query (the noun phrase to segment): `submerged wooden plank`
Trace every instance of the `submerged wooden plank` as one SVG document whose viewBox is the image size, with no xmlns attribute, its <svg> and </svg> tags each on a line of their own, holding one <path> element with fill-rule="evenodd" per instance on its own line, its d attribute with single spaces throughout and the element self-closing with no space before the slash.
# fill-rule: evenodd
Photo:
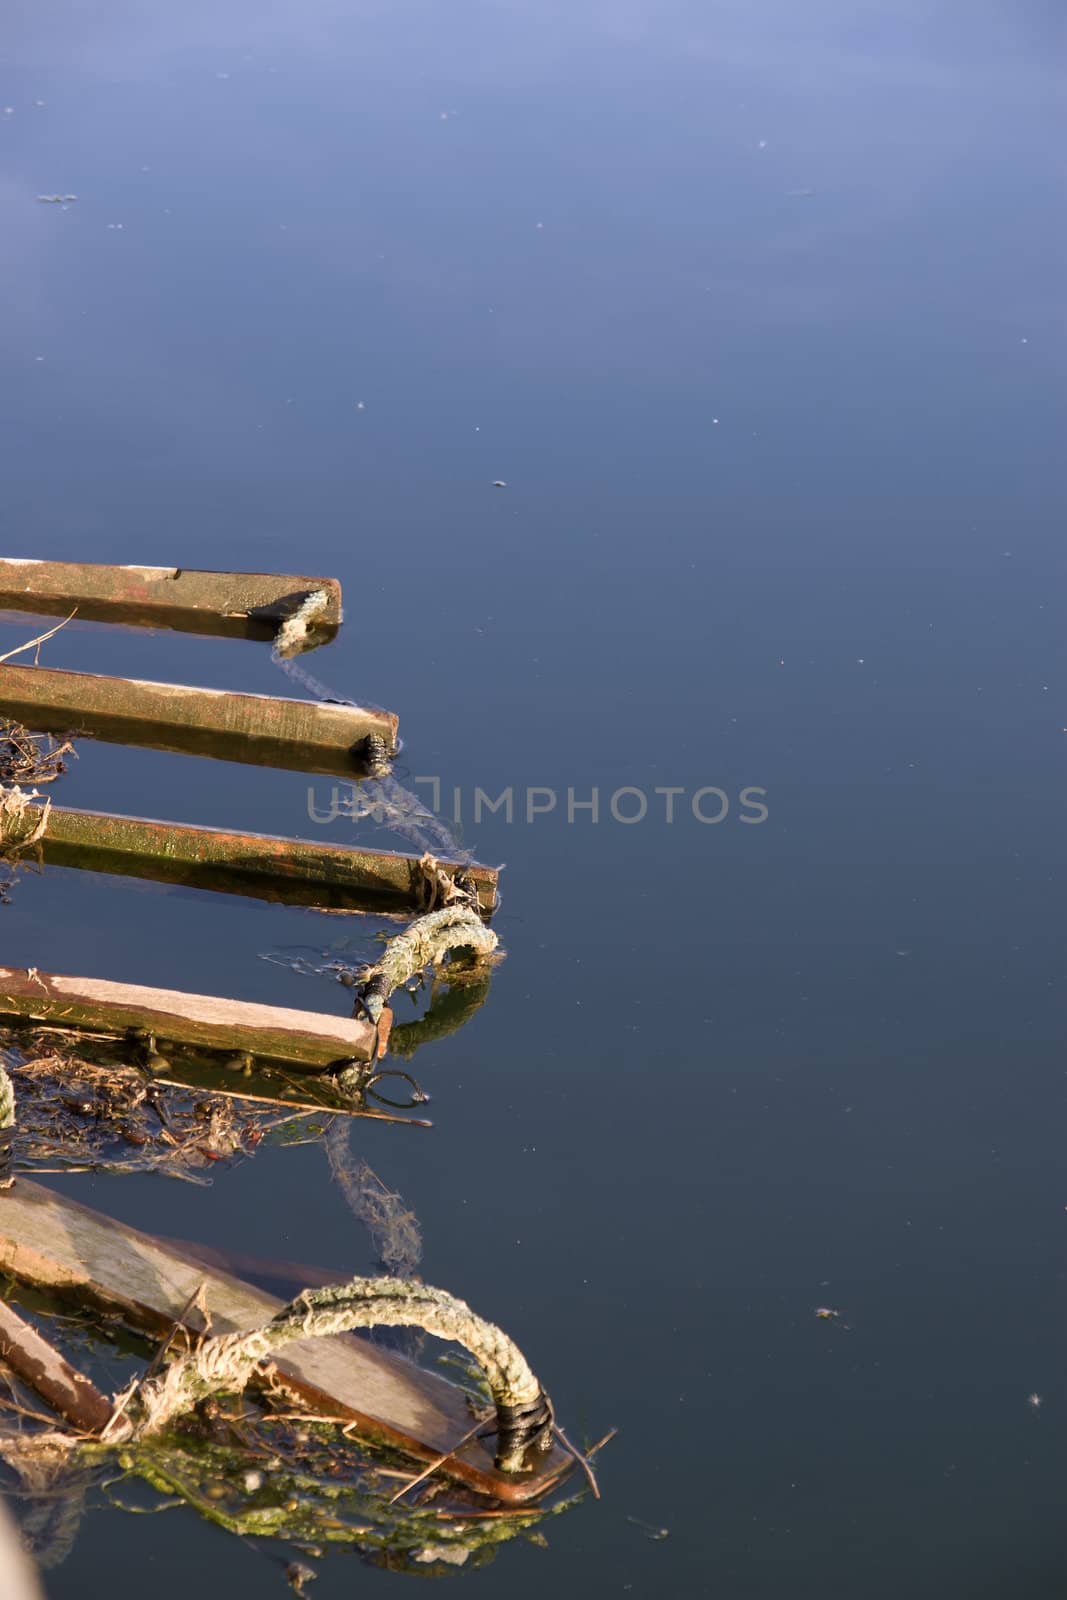
<svg viewBox="0 0 1067 1600">
<path fill-rule="evenodd" d="M 398 717 L 382 710 L 104 676 L 8 663 L 0 665 L 0 711 L 31 729 L 240 762 L 352 777 L 366 766 L 365 742 L 372 736 L 383 741 L 387 754 L 397 747 Z"/>
<path fill-rule="evenodd" d="M 0 1359 L 4 1362 L 76 1428 L 89 1433 L 98 1431 L 106 1425 L 112 1413 L 112 1404 L 91 1381 L 78 1371 L 30 1324 L 21 1317 L 5 1301 L 0 1301 Z"/>
<path fill-rule="evenodd" d="M 376 1029 L 369 1021 L 90 978 L 41 973 L 35 969 L 0 968 L 0 1015 L 15 1016 L 24 1020 L 121 1036 L 137 1030 L 157 1039 L 229 1052 L 246 1052 L 263 1060 L 307 1071 L 324 1071 L 341 1061 L 370 1061 L 375 1053 Z"/>
<path fill-rule="evenodd" d="M 188 1258 L 176 1249 L 21 1178 L 12 1190 L 0 1195 L 0 1267 L 18 1279 L 118 1311 L 135 1327 L 166 1335 L 185 1312 L 193 1331 L 204 1331 L 201 1319 L 187 1309 L 202 1284 L 212 1332 L 245 1331 L 271 1318 L 284 1302 L 236 1278 Z M 364 1436 L 424 1460 L 434 1460 L 452 1449 L 471 1430 L 471 1416 L 463 1390 L 356 1335 L 294 1343 L 275 1363 L 278 1382 L 317 1413 L 350 1419 Z M 496 1471 L 487 1445 L 476 1439 L 440 1469 L 479 1492 L 512 1504 L 528 1502 L 556 1482 L 569 1465 L 568 1458 L 554 1449 L 537 1472 L 509 1476 Z"/>
<path fill-rule="evenodd" d="M 236 832 L 52 806 L 39 848 L 46 864 L 141 878 L 322 909 L 389 913 L 426 908 L 427 878 L 415 856 L 321 842 Z M 437 866 L 452 878 L 459 876 L 474 885 L 482 911 L 489 915 L 495 907 L 498 873 L 489 867 L 438 860 Z"/>
<path fill-rule="evenodd" d="M 314 631 L 325 639 L 335 634 L 341 621 L 341 588 L 337 580 L 310 576 L 223 572 L 164 567 L 124 566 L 0 558 L 0 608 L 46 615 L 68 615 L 75 610 L 82 619 L 230 637 L 273 638 L 280 622 L 293 613 L 312 592 L 326 597 Z"/>
</svg>

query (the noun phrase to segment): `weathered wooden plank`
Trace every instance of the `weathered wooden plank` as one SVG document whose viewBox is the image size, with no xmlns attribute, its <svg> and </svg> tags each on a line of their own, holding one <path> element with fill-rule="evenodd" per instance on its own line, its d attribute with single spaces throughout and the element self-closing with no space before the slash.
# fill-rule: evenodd
<svg viewBox="0 0 1067 1600">
<path fill-rule="evenodd" d="M 230 1275 L 191 1260 L 176 1249 L 21 1178 L 0 1199 L 0 1268 L 18 1279 L 118 1311 L 135 1327 L 165 1336 L 184 1313 L 193 1332 L 204 1330 L 198 1315 L 187 1310 L 202 1283 L 213 1332 L 246 1331 L 272 1317 L 284 1302 Z M 472 1428 L 465 1394 L 448 1381 L 354 1335 L 295 1343 L 277 1361 L 277 1378 L 285 1389 L 318 1413 L 349 1418 L 366 1438 L 393 1446 L 421 1460 L 434 1460 L 452 1449 Z M 481 1493 L 512 1504 L 528 1502 L 555 1483 L 570 1463 L 562 1453 L 554 1450 L 536 1473 L 500 1475 L 484 1442 L 474 1440 L 440 1469 Z"/>
<path fill-rule="evenodd" d="M 342 1061 L 370 1061 L 375 1053 L 376 1029 L 369 1021 L 90 978 L 41 973 L 35 969 L 0 968 L 0 1015 L 122 1036 L 136 1029 L 157 1039 L 217 1050 L 248 1053 L 260 1059 L 305 1071 L 324 1071 Z"/>
<path fill-rule="evenodd" d="M 78 1371 L 30 1324 L 21 1317 L 5 1301 L 0 1301 L 0 1358 L 77 1429 L 91 1433 L 103 1429 L 112 1414 L 112 1404 L 91 1381 Z"/>
<path fill-rule="evenodd" d="M 75 609 L 81 619 L 169 629 L 200 634 L 265 639 L 273 638 L 280 622 L 297 610 L 310 593 L 320 592 L 327 598 L 315 625 L 315 634 L 324 641 L 336 633 L 341 621 L 341 587 L 336 579 L 306 576 L 206 571 L 166 567 L 124 566 L 0 558 L 0 608 L 46 615 L 68 615 Z"/>
<path fill-rule="evenodd" d="M 32 1561 L 23 1546 L 16 1526 L 5 1504 L 0 1500 L 0 1592 L 6 1600 L 45 1600 L 44 1593 L 38 1581 Z"/>
<path fill-rule="evenodd" d="M 403 912 L 426 907 L 427 880 L 417 857 L 331 843 L 236 832 L 52 806 L 40 848 L 46 864 L 134 877 L 334 911 Z M 461 876 L 475 887 L 482 912 L 490 914 L 495 906 L 498 872 L 490 867 L 439 861 L 437 865 L 451 877 Z"/>
<path fill-rule="evenodd" d="M 0 665 L 0 711 L 33 729 L 246 763 L 352 777 L 366 768 L 365 742 L 372 736 L 383 741 L 387 754 L 396 750 L 398 717 L 382 710 L 104 676 L 7 663 Z"/>
</svg>

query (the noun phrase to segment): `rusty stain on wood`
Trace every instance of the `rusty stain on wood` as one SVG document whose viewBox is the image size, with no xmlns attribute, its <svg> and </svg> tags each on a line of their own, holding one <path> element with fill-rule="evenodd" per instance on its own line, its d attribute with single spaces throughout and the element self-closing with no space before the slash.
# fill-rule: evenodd
<svg viewBox="0 0 1067 1600">
<path fill-rule="evenodd" d="M 183 1316 L 202 1282 L 213 1333 L 249 1330 L 273 1316 L 284 1302 L 228 1274 L 206 1267 L 159 1241 L 21 1178 L 0 1200 L 0 1268 L 16 1278 L 121 1313 L 132 1327 L 165 1336 Z M 358 1334 L 295 1343 L 279 1358 L 265 1378 L 320 1414 L 345 1418 L 369 1441 L 385 1444 L 423 1461 L 437 1460 L 471 1431 L 471 1416 L 464 1392 L 444 1379 L 370 1343 Z M 485 1442 L 475 1439 L 442 1465 L 441 1471 L 478 1492 L 510 1504 L 530 1503 L 553 1486 L 570 1466 L 570 1459 L 555 1448 L 538 1471 L 519 1475 L 498 1473 Z"/>
<path fill-rule="evenodd" d="M 140 878 L 328 910 L 395 913 L 426 908 L 427 880 L 416 856 L 320 842 L 229 831 L 53 806 L 39 848 L 46 864 Z M 496 905 L 498 873 L 494 868 L 438 860 L 438 868 L 473 885 L 482 913 L 489 916 Z"/>
<path fill-rule="evenodd" d="M 156 1039 L 221 1051 L 246 1052 L 268 1063 L 279 1063 L 299 1070 L 322 1072 L 344 1061 L 368 1062 L 374 1058 L 378 1032 L 367 1019 L 348 1018 L 104 980 L 38 972 L 37 968 L 21 969 L 0 966 L 0 1014 L 54 1026 L 83 1029 L 120 1037 L 133 1032 L 148 1034 Z"/>
<path fill-rule="evenodd" d="M 0 1301 L 0 1359 L 33 1388 L 63 1417 L 76 1428 L 87 1433 L 97 1432 L 105 1426 L 112 1413 L 112 1404 L 92 1382 L 77 1370 L 31 1325 L 4 1301 Z"/>
<path fill-rule="evenodd" d="M 0 608 L 46 615 L 67 615 L 75 609 L 82 619 L 221 636 L 272 640 L 280 622 L 297 610 L 310 593 L 322 592 L 327 598 L 314 632 L 324 642 L 335 635 L 341 621 L 341 586 L 336 579 L 306 576 L 206 571 L 166 567 L 120 566 L 0 558 Z"/>
<path fill-rule="evenodd" d="M 35 731 L 91 737 L 106 741 L 314 773 L 356 777 L 365 766 L 361 747 L 371 735 L 383 740 L 389 753 L 396 749 L 399 719 L 393 714 L 375 709 L 112 677 L 8 663 L 0 665 L 0 711 Z"/>
</svg>

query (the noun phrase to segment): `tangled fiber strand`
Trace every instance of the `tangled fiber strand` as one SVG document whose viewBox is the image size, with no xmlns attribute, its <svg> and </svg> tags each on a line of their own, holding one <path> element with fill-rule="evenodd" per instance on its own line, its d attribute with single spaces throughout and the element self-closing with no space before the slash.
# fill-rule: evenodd
<svg viewBox="0 0 1067 1600">
<path fill-rule="evenodd" d="M 320 589 L 309 593 L 298 608 L 281 623 L 273 643 L 273 652 L 276 659 L 283 659 L 298 654 L 315 641 L 309 638 L 315 625 L 320 621 L 329 608 L 330 598 L 328 592 Z"/>
<path fill-rule="evenodd" d="M 0 720 L 0 783 L 48 783 L 54 781 L 66 771 L 65 755 L 77 755 L 73 743 L 68 740 L 58 743 L 48 735 L 29 732 L 24 726 L 11 720 Z"/>
<path fill-rule="evenodd" d="M 45 834 L 52 801 L 46 798 L 42 804 L 33 804 L 41 798 L 35 790 L 25 791 L 16 784 L 9 787 L 0 787 L 0 856 L 9 860 L 16 859 L 22 852 L 33 847 Z"/>
<path fill-rule="evenodd" d="M 521 1351 L 502 1330 L 476 1316 L 465 1303 L 445 1291 L 415 1282 L 386 1278 L 356 1278 L 347 1283 L 318 1290 L 306 1290 L 265 1325 L 245 1333 L 231 1333 L 208 1338 L 194 1352 L 175 1361 L 161 1376 L 143 1381 L 124 1406 L 124 1419 L 136 1441 L 157 1433 L 212 1393 L 241 1391 L 260 1365 L 293 1341 L 340 1334 L 372 1326 L 415 1326 L 465 1347 L 482 1367 L 497 1413 L 497 1468 L 502 1471 L 522 1471 L 528 1449 L 547 1450 L 553 1425 L 551 1405 Z"/>
<path fill-rule="evenodd" d="M 377 752 L 373 747 L 367 751 L 370 782 L 354 785 L 347 806 L 353 817 L 371 816 L 374 820 L 413 843 L 422 851 L 465 862 L 473 861 L 472 854 L 461 847 L 445 823 L 434 813 L 428 810 L 420 798 L 397 781 L 389 771 L 387 758 L 396 752 Z M 301 617 L 301 613 L 313 604 L 316 611 L 320 610 L 325 598 L 321 590 L 307 597 L 300 610 L 282 624 L 272 647 L 271 660 L 295 683 L 316 699 L 330 703 L 351 705 L 356 703 L 338 693 L 291 658 L 303 645 L 313 618 Z"/>
<path fill-rule="evenodd" d="M 335 1118 L 323 1138 L 333 1178 L 354 1217 L 366 1227 L 378 1262 L 385 1273 L 396 1278 L 410 1278 L 418 1268 L 422 1252 L 422 1240 L 418 1220 L 400 1195 L 390 1191 L 364 1159 L 354 1160 L 350 1146 L 351 1125 L 348 1118 Z"/>
</svg>

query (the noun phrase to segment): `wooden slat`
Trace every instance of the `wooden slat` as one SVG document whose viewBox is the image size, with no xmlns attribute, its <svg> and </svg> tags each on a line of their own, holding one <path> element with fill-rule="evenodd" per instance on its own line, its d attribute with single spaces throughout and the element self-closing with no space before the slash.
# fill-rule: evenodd
<svg viewBox="0 0 1067 1600">
<path fill-rule="evenodd" d="M 0 1500 L 0 1592 L 6 1600 L 45 1600 L 44 1593 L 38 1581 L 34 1566 L 23 1545 L 16 1526 L 5 1504 Z"/>
<path fill-rule="evenodd" d="M 0 1359 L 32 1387 L 62 1416 L 76 1428 L 88 1433 L 101 1431 L 112 1415 L 112 1404 L 91 1381 L 73 1367 L 35 1328 L 16 1313 L 6 1302 L 0 1301 Z"/>
<path fill-rule="evenodd" d="M 328 598 L 314 631 L 325 639 L 335 633 L 341 621 L 341 587 L 336 579 L 306 576 L 206 571 L 164 567 L 124 566 L 11 559 L 0 559 L 0 608 L 63 617 L 76 610 L 82 619 L 169 629 L 200 634 L 265 639 L 274 637 L 280 621 L 297 609 L 310 593 L 323 592 Z"/>
<path fill-rule="evenodd" d="M 40 848 L 46 864 L 135 877 L 322 909 L 390 913 L 417 909 L 425 903 L 426 881 L 417 857 L 321 842 L 242 833 L 52 806 Z M 490 914 L 496 903 L 497 870 L 488 867 L 443 861 L 437 864 L 451 876 L 460 875 L 474 884 L 482 911 Z"/>
<path fill-rule="evenodd" d="M 139 1029 L 158 1039 L 216 1050 L 249 1053 L 263 1060 L 306 1071 L 323 1071 L 343 1060 L 370 1061 L 375 1051 L 376 1029 L 367 1021 L 91 978 L 49 974 L 30 969 L 0 968 L 0 1014 L 62 1027 L 73 1027 L 120 1036 Z"/>
<path fill-rule="evenodd" d="M 245 1331 L 273 1317 L 283 1302 L 227 1274 L 188 1259 L 178 1250 L 21 1178 L 10 1191 L 0 1195 L 0 1268 L 22 1280 L 118 1311 L 135 1327 L 165 1335 L 180 1318 L 202 1283 L 213 1332 Z M 472 1427 L 464 1392 L 441 1378 L 355 1335 L 294 1343 L 276 1363 L 282 1385 L 318 1413 L 350 1418 L 368 1439 L 388 1444 L 422 1460 L 433 1460 L 455 1446 Z M 474 1440 L 441 1469 L 477 1491 L 510 1503 L 525 1503 L 545 1491 L 567 1469 L 568 1458 L 553 1450 L 538 1472 L 514 1476 L 497 1473 L 485 1443 Z M 193 1329 L 202 1332 L 203 1324 L 194 1314 Z"/>
<path fill-rule="evenodd" d="M 0 711 L 31 729 L 247 763 L 349 777 L 357 776 L 364 766 L 361 747 L 371 734 L 382 738 L 389 753 L 397 746 L 398 718 L 380 710 L 72 672 L 10 663 L 0 664 Z"/>
</svg>

